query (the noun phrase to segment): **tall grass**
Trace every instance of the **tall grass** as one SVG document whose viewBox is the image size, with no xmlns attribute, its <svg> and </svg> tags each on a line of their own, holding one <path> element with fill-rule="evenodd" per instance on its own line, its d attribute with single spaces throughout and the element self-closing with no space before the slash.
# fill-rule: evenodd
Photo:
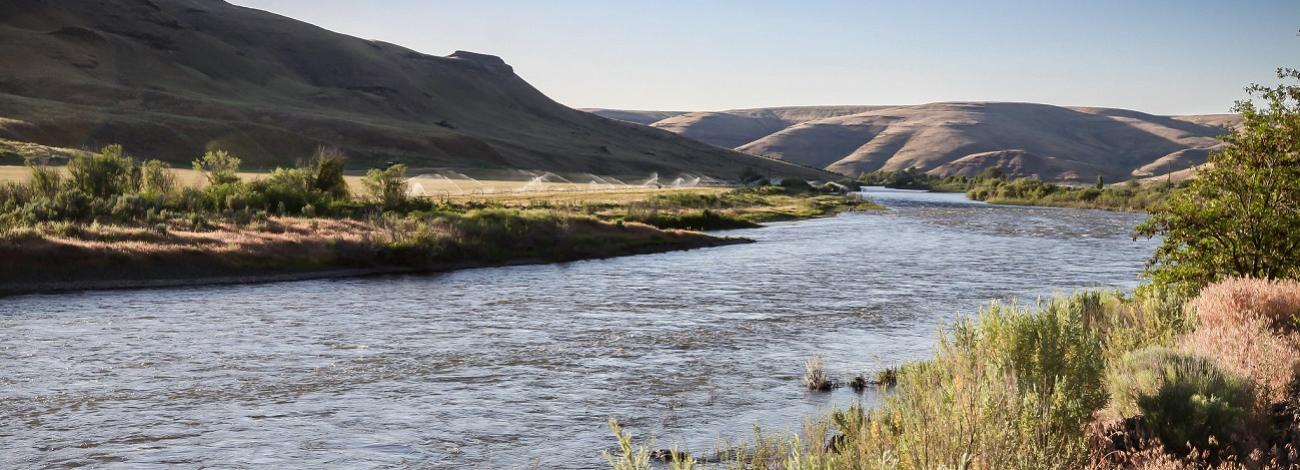
<svg viewBox="0 0 1300 470">
<path fill-rule="evenodd" d="M 1113 292 L 1084 292 L 1048 300 L 1031 307 L 993 302 L 973 317 L 962 319 L 940 336 L 934 359 L 904 365 L 897 371 L 897 384 L 879 407 L 867 411 L 857 406 L 838 411 L 810 423 L 803 434 L 795 436 L 756 436 L 751 443 L 734 446 L 723 454 L 726 468 L 769 469 L 1062 469 L 1103 467 L 1092 428 L 1112 399 L 1111 382 L 1118 388 L 1135 382 L 1130 377 L 1148 373 L 1153 361 L 1134 360 L 1133 350 L 1176 347 L 1195 325 L 1183 299 L 1174 293 L 1143 288 L 1131 296 Z M 1171 380 L 1179 387 L 1138 387 L 1124 413 L 1144 409 L 1135 403 L 1148 401 L 1149 415 L 1178 408 L 1166 405 L 1195 403 L 1185 381 Z M 1246 384 L 1229 371 L 1222 376 L 1233 384 Z M 823 370 L 825 366 L 810 360 L 809 371 Z M 1128 374 L 1110 370 L 1128 363 Z M 1235 394 L 1229 403 L 1240 408 L 1241 402 Z M 1225 389 L 1250 390 L 1249 386 Z M 1228 412 L 1212 416 L 1235 416 Z"/>
</svg>

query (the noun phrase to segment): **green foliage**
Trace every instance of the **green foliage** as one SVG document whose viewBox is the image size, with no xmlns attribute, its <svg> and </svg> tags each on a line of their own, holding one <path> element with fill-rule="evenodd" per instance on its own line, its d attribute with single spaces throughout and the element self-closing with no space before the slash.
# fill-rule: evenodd
<svg viewBox="0 0 1300 470">
<path fill-rule="evenodd" d="M 1148 344 L 1171 344 L 1191 325 L 1180 307 L 1184 298 L 1160 290 L 1145 289 L 1129 298 L 1116 293 L 1085 292 L 1044 302 L 1032 309 L 995 303 L 982 310 L 978 317 L 961 321 L 942 337 L 934 360 L 906 364 L 893 374 L 898 384 L 877 410 L 864 410 L 858 406 L 834 412 L 808 429 L 803 436 L 775 440 L 759 436 L 751 446 L 737 447 L 730 459 L 736 464 L 729 468 L 774 469 L 895 469 L 917 470 L 937 468 L 1068 469 L 1084 467 L 1089 457 L 1087 426 L 1108 401 L 1105 377 L 1109 361 Z M 833 453 L 823 445 L 826 428 L 834 430 Z M 1207 400 L 1203 416 L 1218 416 L 1213 400 Z"/>
<path fill-rule="evenodd" d="M 384 170 L 374 169 L 369 170 L 364 178 L 363 183 L 371 195 L 379 199 L 388 208 L 399 207 L 406 201 L 408 189 L 406 173 L 407 167 L 403 164 L 396 164 Z"/>
<path fill-rule="evenodd" d="M 176 188 L 176 177 L 169 169 L 168 165 L 158 160 L 149 160 L 140 165 L 139 169 L 140 173 L 140 180 L 139 189 L 142 194 L 159 197 L 164 197 L 172 194 Z"/>
<path fill-rule="evenodd" d="M 225 185 L 239 182 L 238 171 L 242 160 L 223 150 L 206 152 L 200 159 L 193 161 L 193 169 L 204 175 L 210 185 Z"/>
<path fill-rule="evenodd" d="M 963 192 L 977 180 L 961 176 L 947 176 L 947 177 L 932 175 L 909 168 L 905 170 L 885 171 L 883 170 L 861 174 L 858 179 L 862 184 L 876 186 L 883 186 L 888 188 L 926 190 L 946 192 Z"/>
<path fill-rule="evenodd" d="M 45 165 L 41 165 L 32 160 L 28 160 L 25 162 L 31 173 L 30 189 L 37 194 L 47 198 L 51 198 L 63 188 L 64 183 L 63 179 L 55 169 Z"/>
<path fill-rule="evenodd" d="M 1167 450 L 1185 456 L 1191 448 L 1212 451 L 1239 442 L 1253 397 L 1248 380 L 1221 371 L 1210 359 L 1156 346 L 1132 352 L 1115 362 L 1108 371 L 1106 383 L 1111 396 L 1113 410 L 1122 417 L 1142 416 L 1145 424 L 1160 440 Z"/>
<path fill-rule="evenodd" d="M 649 448 L 634 445 L 631 434 L 623 429 L 615 419 L 611 418 L 609 422 L 609 427 L 618 440 L 619 450 L 617 454 L 612 454 L 606 450 L 602 454 L 613 470 L 650 470 Z"/>
<path fill-rule="evenodd" d="M 1148 264 L 1147 275 L 1156 283 L 1177 285 L 1192 290 L 1228 276 L 1264 278 L 1300 278 L 1300 114 L 1300 85 L 1281 84 L 1274 87 L 1253 86 L 1248 89 L 1251 99 L 1239 101 L 1233 109 L 1242 115 L 1243 124 L 1222 139 L 1227 145 L 1223 151 L 1210 156 L 1208 164 L 1200 168 L 1188 186 L 1174 195 L 1167 203 L 1153 209 L 1149 220 L 1138 228 L 1139 233 L 1148 237 L 1161 236 L 1164 240 Z M 1300 70 L 1280 69 L 1277 76 L 1284 80 L 1300 80 Z M 1255 100 L 1262 102 L 1264 107 L 1257 107 Z"/>
<path fill-rule="evenodd" d="M 643 446 L 635 445 L 631 434 L 623 429 L 616 419 L 610 418 L 609 426 L 618 441 L 619 449 L 616 454 L 603 450 L 602 455 L 609 464 L 613 470 L 648 470 L 652 468 L 650 463 L 651 455 L 650 450 Z M 682 452 L 674 449 L 669 451 L 667 457 L 669 470 L 693 470 L 697 464 L 697 460 Z"/>
<path fill-rule="evenodd" d="M 120 145 L 105 146 L 98 155 L 76 155 L 67 165 L 71 186 L 94 198 L 106 199 L 132 190 L 132 174 L 134 166 L 130 157 L 126 155 Z"/>
<path fill-rule="evenodd" d="M 1106 396 L 1100 385 L 1103 370 L 1102 343 L 1096 331 L 1088 327 L 1086 319 L 1098 316 L 1099 294 L 1087 293 L 1048 302 L 1033 310 L 994 303 L 980 313 L 978 319 L 961 321 L 941 342 L 934 361 L 910 364 L 899 370 L 896 393 L 845 440 L 855 443 L 855 452 L 841 452 L 836 468 L 881 468 L 881 462 L 895 462 L 889 468 L 955 468 L 976 465 L 983 468 L 1076 468 L 1085 459 L 1086 445 L 1081 429 L 1093 412 L 1105 404 Z"/>
<path fill-rule="evenodd" d="M 350 195 L 344 176 L 346 158 L 339 148 L 322 147 L 318 149 L 313 159 L 311 179 L 311 189 L 326 194 L 333 199 L 345 199 Z"/>
<path fill-rule="evenodd" d="M 1176 187 L 1166 183 L 1155 183 L 1144 186 L 1136 183 L 1119 186 L 1098 186 L 1078 187 L 1045 182 L 1035 177 L 1012 179 L 978 179 L 967 191 L 967 197 L 974 200 L 1003 204 L 1014 204 L 1122 210 L 1142 210 L 1156 205 L 1170 196 Z"/>
</svg>

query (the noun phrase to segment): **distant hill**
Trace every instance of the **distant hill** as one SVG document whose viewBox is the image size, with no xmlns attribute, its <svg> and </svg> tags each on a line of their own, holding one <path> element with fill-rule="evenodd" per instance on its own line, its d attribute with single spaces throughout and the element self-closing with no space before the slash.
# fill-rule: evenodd
<svg viewBox="0 0 1300 470">
<path fill-rule="evenodd" d="M 1016 176 L 1036 175 L 1051 180 L 1091 181 L 1099 175 L 1114 181 L 1178 171 L 1201 163 L 1220 143 L 1214 138 L 1241 121 L 1237 115 L 1161 116 L 1115 108 L 1064 107 L 1041 104 L 990 102 L 955 102 L 900 106 L 824 106 L 753 109 L 675 114 L 649 125 L 718 146 L 781 159 L 849 175 L 878 170 L 915 169 L 941 175 L 970 175 L 994 166 Z"/>
<path fill-rule="evenodd" d="M 445 57 L 428 55 L 388 43 L 351 37 L 278 15 L 213 0 L 11 0 L 0 2 L 0 138 L 63 147 L 90 147 L 121 142 L 131 153 L 184 164 L 210 148 L 223 148 L 241 155 L 249 168 L 284 165 L 309 155 L 318 145 L 341 146 L 359 168 L 396 160 L 415 167 L 510 168 L 620 175 L 689 173 L 730 178 L 750 169 L 772 174 L 823 177 L 821 172 L 708 146 L 664 131 L 598 117 L 557 104 L 521 79 L 499 57 L 460 51 Z"/>
</svg>

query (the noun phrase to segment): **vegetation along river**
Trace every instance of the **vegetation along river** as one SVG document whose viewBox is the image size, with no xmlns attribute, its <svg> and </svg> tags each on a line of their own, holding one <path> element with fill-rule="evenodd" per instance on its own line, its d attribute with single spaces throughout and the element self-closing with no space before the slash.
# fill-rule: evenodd
<svg viewBox="0 0 1300 470">
<path fill-rule="evenodd" d="M 192 467 L 603 468 L 599 453 L 613 444 L 605 420 L 616 416 L 643 442 L 656 435 L 655 448 L 679 445 L 700 454 L 727 437 L 747 436 L 756 423 L 771 431 L 796 430 L 807 415 L 875 397 L 843 388 L 827 393 L 805 392 L 800 383 L 803 360 L 820 352 L 837 380 L 929 355 L 940 326 L 996 298 L 1033 299 L 1083 287 L 1131 288 L 1156 242 L 1130 238 L 1140 214 L 1064 209 L 993 206 L 967 201 L 960 195 L 873 190 L 868 193 L 891 210 L 785 223 L 734 233 L 759 242 L 708 249 L 561 264 L 467 270 L 454 273 L 157 290 L 90 292 L 0 299 L 0 468 L 25 468 L 87 464 L 125 468 Z"/>
</svg>

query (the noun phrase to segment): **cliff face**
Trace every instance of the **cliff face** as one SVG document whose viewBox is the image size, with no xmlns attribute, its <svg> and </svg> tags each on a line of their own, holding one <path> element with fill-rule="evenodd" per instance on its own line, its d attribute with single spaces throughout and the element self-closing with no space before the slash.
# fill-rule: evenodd
<svg viewBox="0 0 1300 470">
<path fill-rule="evenodd" d="M 341 146 L 359 167 L 396 160 L 418 167 L 490 167 L 592 172 L 597 174 L 694 173 L 730 178 L 749 167 L 774 173 L 816 175 L 808 170 L 708 146 L 666 132 L 593 116 L 555 103 L 514 74 L 512 67 L 496 56 L 460 51 L 444 57 L 427 55 L 392 44 L 350 37 L 277 15 L 213 0 L 13 0 L 0 4 L 0 137 L 71 148 L 121 142 L 134 154 L 178 162 L 187 162 L 211 147 L 233 150 L 252 166 L 289 164 L 321 145 Z"/>
</svg>

